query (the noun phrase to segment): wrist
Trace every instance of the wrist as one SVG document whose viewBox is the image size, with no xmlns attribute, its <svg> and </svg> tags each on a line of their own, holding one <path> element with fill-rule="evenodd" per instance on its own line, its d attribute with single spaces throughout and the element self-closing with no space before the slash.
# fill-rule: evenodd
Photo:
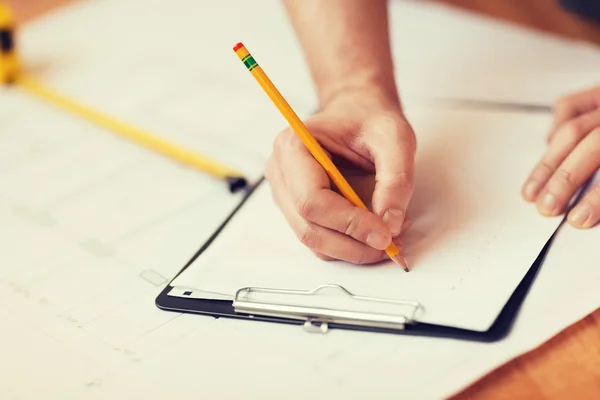
<svg viewBox="0 0 600 400">
<path fill-rule="evenodd" d="M 402 107 L 397 88 L 395 82 L 385 81 L 378 79 L 360 80 L 355 79 L 346 81 L 338 81 L 332 84 L 327 85 L 318 91 L 319 99 L 320 109 L 323 110 L 337 103 L 350 101 L 354 103 L 374 105 L 381 108 L 402 110 Z"/>
<path fill-rule="evenodd" d="M 334 79 L 318 84 L 318 96 L 321 109 L 325 108 L 336 99 L 350 95 L 354 97 L 359 96 L 364 96 L 364 98 L 392 107 L 400 107 L 401 104 L 393 73 L 387 73 L 363 71 L 354 73 L 352 77 L 346 78 Z"/>
</svg>

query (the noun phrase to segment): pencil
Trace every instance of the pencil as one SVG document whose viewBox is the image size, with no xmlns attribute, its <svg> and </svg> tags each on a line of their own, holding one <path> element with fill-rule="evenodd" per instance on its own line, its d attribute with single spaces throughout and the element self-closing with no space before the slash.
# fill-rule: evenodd
<svg viewBox="0 0 600 400">
<path fill-rule="evenodd" d="M 291 127 L 299 137 L 315 159 L 324 169 L 345 198 L 355 206 L 363 209 L 368 210 L 366 206 L 337 168 L 324 150 L 308 130 L 305 125 L 277 89 L 243 44 L 238 42 L 233 48 L 233 50 L 275 105 L 288 122 Z M 392 242 L 385 251 L 389 258 L 401 266 L 407 273 L 409 270 L 396 245 Z"/>
</svg>

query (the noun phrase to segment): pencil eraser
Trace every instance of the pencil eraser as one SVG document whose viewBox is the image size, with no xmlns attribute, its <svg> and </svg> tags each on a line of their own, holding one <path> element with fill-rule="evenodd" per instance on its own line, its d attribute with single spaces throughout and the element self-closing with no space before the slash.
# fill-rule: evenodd
<svg viewBox="0 0 600 400">
<path fill-rule="evenodd" d="M 236 44 L 233 48 L 233 49 L 235 52 L 241 48 L 245 46 L 240 42 Z"/>
</svg>

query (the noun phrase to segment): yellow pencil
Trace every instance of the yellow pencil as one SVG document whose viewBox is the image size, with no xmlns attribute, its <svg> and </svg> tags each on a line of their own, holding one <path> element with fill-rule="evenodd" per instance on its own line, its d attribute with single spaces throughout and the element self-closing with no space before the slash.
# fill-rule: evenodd
<svg viewBox="0 0 600 400">
<path fill-rule="evenodd" d="M 233 50 L 275 105 L 317 161 L 322 166 L 336 186 L 348 201 L 357 207 L 369 210 L 337 168 L 324 150 L 308 130 L 305 125 L 270 80 L 265 73 L 242 43 L 239 43 L 234 46 Z M 404 270 L 408 272 L 408 268 L 403 258 L 399 255 L 399 251 L 393 241 L 386 250 L 387 255 L 394 261 L 403 267 Z"/>
</svg>

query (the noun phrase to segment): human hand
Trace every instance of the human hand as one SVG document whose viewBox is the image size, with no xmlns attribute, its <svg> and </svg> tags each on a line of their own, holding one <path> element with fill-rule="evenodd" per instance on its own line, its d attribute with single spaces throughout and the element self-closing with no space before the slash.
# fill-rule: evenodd
<svg viewBox="0 0 600 400">
<path fill-rule="evenodd" d="M 600 86 L 561 99 L 556 103 L 553 126 L 548 137 L 548 148 L 541 160 L 534 169 L 523 187 L 522 194 L 527 201 L 535 202 L 540 213 L 547 216 L 553 216 L 562 214 L 574 194 L 600 167 Z M 588 228 L 597 224 L 600 219 L 600 183 L 590 190 L 582 200 L 569 212 L 568 220 L 571 225 L 580 228 Z"/>
<path fill-rule="evenodd" d="M 280 133 L 274 143 L 273 152 L 268 162 L 265 175 L 271 186 L 273 198 L 301 242 L 313 251 L 318 257 L 328 260 L 342 260 L 357 264 L 369 264 L 383 260 L 386 256 L 384 251 L 401 232 L 405 221 L 405 212 L 413 192 L 413 168 L 416 143 L 412 128 L 404 117 L 399 104 L 386 102 L 361 92 L 346 92 L 337 96 L 319 113 L 305 121 L 307 128 L 332 157 L 338 167 L 350 163 L 366 171 L 375 172 L 376 181 L 371 201 L 372 212 L 356 207 L 332 188 L 329 177 L 292 130 L 287 129 Z"/>
</svg>

